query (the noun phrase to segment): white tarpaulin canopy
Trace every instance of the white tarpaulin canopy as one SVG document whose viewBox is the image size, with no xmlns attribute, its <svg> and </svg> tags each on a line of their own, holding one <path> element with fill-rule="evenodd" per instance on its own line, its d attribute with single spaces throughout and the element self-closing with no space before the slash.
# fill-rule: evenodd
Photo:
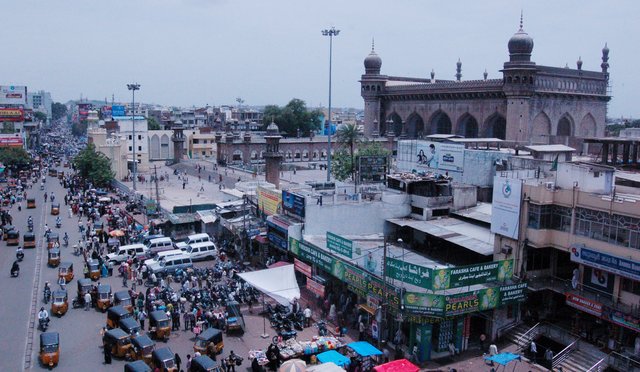
<svg viewBox="0 0 640 372">
<path fill-rule="evenodd" d="M 280 266 L 272 268 L 250 272 L 240 273 L 238 275 L 252 286 L 275 300 L 279 303 L 285 306 L 289 306 L 295 299 L 300 299 L 300 290 L 295 277 L 294 267 L 293 263 L 285 266 Z"/>
</svg>

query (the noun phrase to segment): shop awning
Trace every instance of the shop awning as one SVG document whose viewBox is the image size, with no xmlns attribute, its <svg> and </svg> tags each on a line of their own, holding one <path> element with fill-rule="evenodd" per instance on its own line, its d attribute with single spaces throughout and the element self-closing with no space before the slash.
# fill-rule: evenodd
<svg viewBox="0 0 640 372">
<path fill-rule="evenodd" d="M 308 366 L 307 368 L 307 372 L 344 372 L 345 370 L 334 363 L 332 362 L 325 362 L 320 364 Z"/>
<path fill-rule="evenodd" d="M 296 280 L 293 263 L 289 265 L 238 274 L 240 277 L 252 286 L 275 300 L 279 303 L 285 306 L 289 306 L 295 299 L 300 299 L 300 290 Z"/>
<path fill-rule="evenodd" d="M 370 314 L 371 315 L 375 315 L 375 309 L 365 304 L 361 304 L 357 306 L 359 307 L 358 308 Z"/>
<path fill-rule="evenodd" d="M 383 353 L 368 342 L 364 341 L 356 341 L 358 342 L 353 342 L 346 345 L 349 347 L 355 352 L 359 355 L 365 357 L 371 356 L 382 355 Z"/>
<path fill-rule="evenodd" d="M 195 212 L 197 213 L 203 223 L 207 224 L 216 222 L 218 218 L 216 214 L 212 211 L 199 211 Z"/>
<path fill-rule="evenodd" d="M 323 352 L 317 355 L 317 359 L 322 363 L 328 363 L 330 362 L 335 364 L 338 366 L 342 367 L 346 366 L 350 364 L 350 359 L 347 357 L 341 354 L 335 350 L 328 350 L 330 351 Z"/>
<path fill-rule="evenodd" d="M 521 356 L 517 354 L 506 352 L 507 353 L 502 353 L 494 355 L 489 357 L 485 357 L 484 360 L 492 361 L 504 366 L 511 362 L 515 360 L 521 360 Z"/>
<path fill-rule="evenodd" d="M 493 255 L 494 247 L 494 236 L 490 231 L 490 229 L 460 220 L 453 218 L 442 218 L 442 219 L 427 221 L 408 219 L 389 219 L 388 221 L 394 224 L 402 227 L 407 226 L 432 236 L 437 237 L 464 248 L 482 255 Z"/>
<path fill-rule="evenodd" d="M 399 359 L 391 362 L 376 366 L 374 369 L 377 372 L 417 372 L 421 369 L 406 359 Z"/>
</svg>

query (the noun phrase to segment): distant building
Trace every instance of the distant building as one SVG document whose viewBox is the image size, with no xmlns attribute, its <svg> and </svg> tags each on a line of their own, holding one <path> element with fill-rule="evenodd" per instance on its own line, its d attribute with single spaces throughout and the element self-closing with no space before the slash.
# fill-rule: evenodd
<svg viewBox="0 0 640 372">
<path fill-rule="evenodd" d="M 28 106 L 35 111 L 43 112 L 47 115 L 47 119 L 52 120 L 52 103 L 51 94 L 42 90 L 35 92 L 28 92 L 28 96 L 27 100 L 28 102 Z"/>
</svg>

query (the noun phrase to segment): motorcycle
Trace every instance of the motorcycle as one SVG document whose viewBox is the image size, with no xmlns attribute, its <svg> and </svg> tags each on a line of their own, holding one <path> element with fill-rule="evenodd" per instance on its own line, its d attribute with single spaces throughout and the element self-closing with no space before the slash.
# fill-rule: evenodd
<svg viewBox="0 0 640 372">
<path fill-rule="evenodd" d="M 326 336 L 328 333 L 327 327 L 325 321 L 320 320 L 320 321 L 317 322 L 318 334 L 318 336 Z"/>
<path fill-rule="evenodd" d="M 69 239 L 68 236 L 65 236 L 63 239 L 63 245 L 65 248 L 68 247 L 69 243 Z"/>
<path fill-rule="evenodd" d="M 28 225 L 28 230 L 29 232 L 33 232 L 33 222 L 29 222 Z"/>
<path fill-rule="evenodd" d="M 61 228 L 61 220 L 59 219 L 57 219 L 55 223 L 56 228 Z"/>
<path fill-rule="evenodd" d="M 277 344 L 280 341 L 285 341 L 291 339 L 296 339 L 297 335 L 297 331 L 293 330 L 289 331 L 284 331 L 278 332 L 278 334 L 272 338 L 272 342 Z"/>
<path fill-rule="evenodd" d="M 78 308 L 82 308 L 84 305 L 84 300 L 79 300 L 81 299 L 77 298 L 78 297 L 72 299 L 72 308 L 76 309 Z"/>
<path fill-rule="evenodd" d="M 16 257 L 18 261 L 18 262 L 22 262 L 24 258 L 24 253 L 22 249 L 20 249 L 16 251 Z"/>
<path fill-rule="evenodd" d="M 19 275 L 20 269 L 18 264 L 17 261 L 15 261 L 11 269 L 11 277 L 18 277 Z"/>
<path fill-rule="evenodd" d="M 51 292 L 49 288 L 45 288 L 44 293 L 44 300 L 45 305 L 46 303 L 47 305 L 51 298 Z"/>
<path fill-rule="evenodd" d="M 48 328 L 49 320 L 48 318 L 40 318 L 39 321 L 39 326 L 42 331 L 42 332 L 46 332 Z"/>
</svg>

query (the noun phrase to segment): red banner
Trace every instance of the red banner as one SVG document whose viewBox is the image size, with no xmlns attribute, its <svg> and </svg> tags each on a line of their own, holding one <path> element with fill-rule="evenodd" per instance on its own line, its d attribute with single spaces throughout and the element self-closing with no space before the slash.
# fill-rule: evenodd
<svg viewBox="0 0 640 372">
<path fill-rule="evenodd" d="M 307 289 L 308 289 L 313 293 L 321 297 L 324 297 L 325 291 L 325 286 L 320 284 L 317 282 L 309 278 L 307 278 Z"/>
<path fill-rule="evenodd" d="M 296 258 L 294 258 L 294 269 L 302 273 L 309 278 L 312 277 L 312 270 L 311 266 L 301 261 Z"/>
<path fill-rule="evenodd" d="M 20 122 L 24 120 L 24 110 L 19 108 L 0 108 L 0 122 Z"/>
<path fill-rule="evenodd" d="M 590 314 L 598 317 L 602 316 L 603 309 L 603 305 L 601 303 L 593 301 L 584 297 L 570 293 L 566 293 L 566 303 L 570 306 Z"/>
<path fill-rule="evenodd" d="M 0 137 L 0 147 L 22 147 L 23 145 L 23 139 L 20 137 Z"/>
</svg>

